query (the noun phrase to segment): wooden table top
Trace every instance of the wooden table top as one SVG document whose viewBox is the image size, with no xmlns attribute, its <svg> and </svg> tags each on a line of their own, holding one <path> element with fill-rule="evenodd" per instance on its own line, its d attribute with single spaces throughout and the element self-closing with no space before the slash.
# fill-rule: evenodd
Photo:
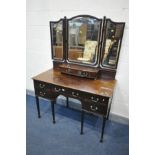
<svg viewBox="0 0 155 155">
<path fill-rule="evenodd" d="M 63 74 L 59 71 L 54 69 L 50 69 L 46 71 L 34 77 L 33 76 L 33 80 L 36 80 L 44 82 L 49 83 L 60 86 L 73 89 L 98 95 L 110 97 L 112 96 L 116 82 L 116 80 L 108 80 L 96 79 L 96 80 L 84 78 L 73 76 L 65 74 Z"/>
</svg>

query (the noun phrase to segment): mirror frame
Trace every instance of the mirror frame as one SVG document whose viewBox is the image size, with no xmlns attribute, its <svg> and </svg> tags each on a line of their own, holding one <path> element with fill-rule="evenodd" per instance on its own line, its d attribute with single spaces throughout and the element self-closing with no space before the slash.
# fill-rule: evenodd
<svg viewBox="0 0 155 155">
<path fill-rule="evenodd" d="M 103 20 L 94 16 L 88 15 L 79 15 L 72 17 L 68 19 L 67 18 L 66 25 L 67 29 L 66 27 L 66 34 L 67 32 L 66 37 L 67 37 L 66 40 L 66 60 L 68 64 L 75 64 L 85 66 L 98 67 L 99 65 L 99 61 L 101 46 L 101 42 L 102 30 L 102 26 Z M 87 63 L 79 62 L 77 62 L 73 60 L 74 61 L 70 60 L 69 61 L 68 54 L 69 49 L 68 47 L 69 41 L 68 43 L 69 37 L 69 20 L 70 22 L 73 18 L 74 19 L 80 17 L 85 17 L 95 19 L 99 21 L 100 23 L 100 25 L 98 35 L 98 43 L 97 45 L 98 49 L 95 62 L 91 64 Z"/>
<path fill-rule="evenodd" d="M 101 19 L 90 15 L 78 15 L 68 19 L 65 17 L 57 21 L 50 21 L 50 28 L 51 46 L 51 56 L 53 63 L 54 67 L 59 67 L 59 65 L 64 63 L 69 65 L 71 64 L 75 65 L 74 64 L 82 67 L 83 66 L 90 68 L 98 68 L 100 71 L 99 75 L 101 76 L 108 75 L 113 78 L 114 78 L 116 73 L 119 59 L 120 51 L 122 43 L 124 32 L 125 22 L 115 22 L 110 19 L 105 17 Z M 100 21 L 100 26 L 98 40 L 98 50 L 95 63 L 93 64 L 89 64 L 80 62 L 72 61 L 68 60 L 68 21 L 78 17 L 87 17 L 94 18 Z M 120 44 L 116 61 L 116 65 L 114 66 L 107 66 L 103 64 L 102 63 L 103 58 L 105 53 L 104 48 L 105 48 L 106 26 L 108 21 L 109 21 L 115 24 L 123 24 L 123 31 L 120 38 Z M 63 38 L 63 57 L 62 59 L 56 58 L 54 58 L 53 51 L 53 39 L 52 30 L 52 26 L 51 24 L 60 22 L 61 21 L 63 22 L 62 27 L 63 25 L 63 34 L 62 32 Z"/>
<path fill-rule="evenodd" d="M 50 23 L 50 31 L 51 45 L 51 59 L 52 57 L 53 61 L 64 62 L 65 60 L 65 49 L 66 51 L 65 47 L 65 43 L 66 45 L 65 40 L 66 40 L 65 37 L 66 36 L 65 31 L 64 22 L 64 18 L 59 19 L 61 20 L 55 21 L 50 21 L 49 25 Z M 63 49 L 63 54 L 62 59 L 56 58 L 54 56 L 53 41 L 53 31 L 52 27 L 53 29 L 52 24 L 56 24 L 62 21 L 62 28 L 63 30 L 62 35 Z"/>
<path fill-rule="evenodd" d="M 103 30 L 102 35 L 103 33 L 102 40 L 101 54 L 100 59 L 100 66 L 102 69 L 115 70 L 117 69 L 118 63 L 120 52 L 121 47 L 122 43 L 123 36 L 124 34 L 125 22 L 115 22 L 108 18 L 106 19 L 105 17 L 104 22 L 105 20 L 103 27 L 102 32 Z M 121 33 L 120 42 L 120 46 L 118 47 L 118 51 L 116 61 L 116 65 L 114 67 L 112 66 L 105 65 L 101 62 L 103 62 L 103 58 L 105 53 L 105 48 L 106 34 L 107 22 L 109 21 L 114 24 L 116 25 L 118 24 L 122 24 L 123 26 L 122 35 Z"/>
</svg>

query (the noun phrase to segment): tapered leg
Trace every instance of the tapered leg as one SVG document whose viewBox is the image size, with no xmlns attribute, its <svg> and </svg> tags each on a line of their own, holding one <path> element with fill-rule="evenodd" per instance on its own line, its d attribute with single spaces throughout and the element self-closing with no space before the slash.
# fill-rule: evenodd
<svg viewBox="0 0 155 155">
<path fill-rule="evenodd" d="M 103 117 L 102 129 L 101 133 L 101 137 L 100 142 L 103 142 L 103 137 L 104 131 L 106 120 L 107 119 Z"/>
<path fill-rule="evenodd" d="M 41 118 L 40 111 L 39 100 L 38 96 L 35 96 L 36 100 L 37 109 L 38 113 L 38 118 Z"/>
<path fill-rule="evenodd" d="M 110 108 L 111 110 L 111 103 L 110 106 L 108 110 L 107 118 L 105 119 L 109 120 Z"/>
<path fill-rule="evenodd" d="M 84 111 L 82 109 L 81 114 L 81 134 L 80 132 L 81 136 L 83 133 L 83 129 L 84 117 Z"/>
<path fill-rule="evenodd" d="M 109 102 L 110 105 L 108 109 L 107 118 L 105 119 L 109 120 L 109 116 L 111 108 L 112 101 L 113 95 L 111 99 L 110 100 L 110 104 Z"/>
<path fill-rule="evenodd" d="M 67 96 L 66 98 L 66 106 L 68 109 L 69 106 L 69 102 L 68 104 L 69 101 L 67 100 L 69 100 Z"/>
<path fill-rule="evenodd" d="M 53 119 L 53 123 L 55 124 L 55 112 L 54 105 L 54 101 L 51 101 L 51 106 Z"/>
</svg>

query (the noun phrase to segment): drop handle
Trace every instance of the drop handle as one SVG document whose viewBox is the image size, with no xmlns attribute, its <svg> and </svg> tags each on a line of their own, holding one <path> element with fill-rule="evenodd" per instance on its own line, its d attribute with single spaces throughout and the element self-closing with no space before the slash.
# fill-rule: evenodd
<svg viewBox="0 0 155 155">
<path fill-rule="evenodd" d="M 60 88 L 56 88 L 55 86 L 55 91 L 58 92 L 62 91 L 61 90 Z"/>
<path fill-rule="evenodd" d="M 43 92 L 38 93 L 41 95 L 39 96 L 44 96 L 46 94 Z"/>
<path fill-rule="evenodd" d="M 99 100 L 99 98 L 90 97 L 92 98 L 90 99 L 94 102 L 98 102 Z"/>
<path fill-rule="evenodd" d="M 65 89 L 62 88 L 62 90 L 61 88 L 62 92 L 65 92 Z"/>
<path fill-rule="evenodd" d="M 98 109 L 98 107 L 94 107 L 91 105 L 90 107 L 92 111 L 97 111 Z"/>
<path fill-rule="evenodd" d="M 74 92 L 72 92 L 72 96 L 76 97 L 80 95 L 79 94 Z"/>
<path fill-rule="evenodd" d="M 87 76 L 89 74 L 86 72 L 81 72 L 82 77 L 83 76 Z"/>
<path fill-rule="evenodd" d="M 44 88 L 45 86 L 45 84 L 39 84 L 40 89 L 41 88 Z"/>
</svg>

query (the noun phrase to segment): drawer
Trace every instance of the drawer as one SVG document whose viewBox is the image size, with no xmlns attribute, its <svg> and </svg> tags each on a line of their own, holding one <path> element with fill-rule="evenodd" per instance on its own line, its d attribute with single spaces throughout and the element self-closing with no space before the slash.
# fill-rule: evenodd
<svg viewBox="0 0 155 155">
<path fill-rule="evenodd" d="M 98 103 L 83 102 L 82 103 L 82 109 L 87 111 L 99 114 L 104 115 L 108 114 L 107 113 L 107 111 L 108 105 L 102 105 Z"/>
<path fill-rule="evenodd" d="M 35 89 L 42 89 L 40 90 L 45 89 L 46 89 L 50 87 L 50 84 L 40 81 L 34 81 L 34 85 Z"/>
<path fill-rule="evenodd" d="M 95 68 L 90 68 L 82 66 L 79 67 L 78 65 L 68 64 L 70 65 L 66 64 L 61 64 L 63 65 L 59 65 L 59 68 L 62 73 L 68 74 L 81 77 L 89 78 L 94 79 L 96 78 L 99 71 L 99 69 Z"/>
<path fill-rule="evenodd" d="M 52 85 L 52 92 L 60 94 L 60 93 L 63 94 L 67 92 L 67 89 L 60 86 L 58 86 Z"/>
<path fill-rule="evenodd" d="M 38 96 L 43 97 L 49 99 L 53 98 L 52 97 L 51 88 L 50 84 L 40 81 L 34 81 L 35 94 Z"/>
<path fill-rule="evenodd" d="M 100 96 L 93 94 L 87 94 L 85 95 L 85 99 L 87 102 L 96 103 L 97 103 L 104 106 L 104 105 L 108 105 L 109 99 L 108 97 Z"/>
<path fill-rule="evenodd" d="M 81 92 L 80 92 L 76 90 L 71 89 L 62 87 L 60 86 L 53 86 L 52 88 L 52 92 L 53 90 L 56 94 L 57 93 L 68 96 L 69 97 L 76 98 L 80 98 L 81 96 Z"/>
</svg>

